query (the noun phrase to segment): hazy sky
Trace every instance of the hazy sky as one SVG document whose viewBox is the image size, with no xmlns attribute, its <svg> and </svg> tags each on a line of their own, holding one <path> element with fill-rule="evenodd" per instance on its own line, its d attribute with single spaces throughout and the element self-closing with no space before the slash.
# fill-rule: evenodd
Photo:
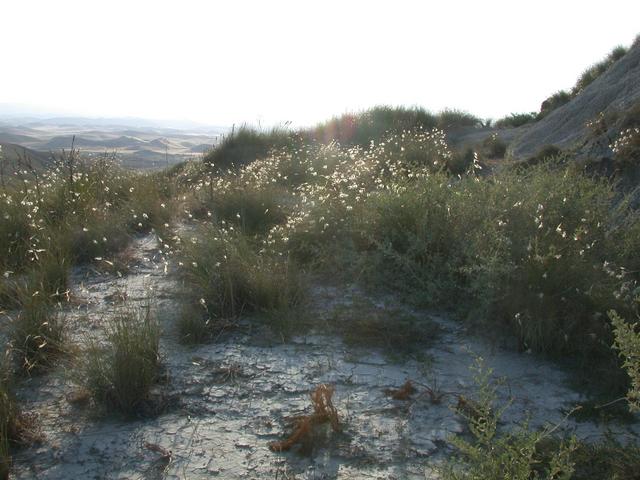
<svg viewBox="0 0 640 480">
<path fill-rule="evenodd" d="M 1 60 L 0 103 L 19 103 L 81 115 L 187 119 L 218 125 L 244 122 L 268 124 L 289 121 L 300 127 L 338 114 L 379 104 L 419 105 L 435 111 L 447 107 L 464 109 L 483 117 L 499 117 L 514 111 L 536 111 L 544 98 L 555 91 L 572 85 L 582 70 L 608 53 L 617 44 L 629 45 L 640 31 L 640 1 L 543 1 L 360 1 L 194 1 L 2 0 L 0 30 Z"/>
</svg>

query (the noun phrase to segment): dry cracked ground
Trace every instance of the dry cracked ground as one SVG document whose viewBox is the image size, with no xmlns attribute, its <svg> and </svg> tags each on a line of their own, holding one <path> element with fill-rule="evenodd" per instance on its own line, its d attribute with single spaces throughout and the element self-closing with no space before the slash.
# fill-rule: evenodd
<svg viewBox="0 0 640 480">
<path fill-rule="evenodd" d="M 397 315 L 404 307 L 387 298 L 370 298 L 355 286 L 329 286 L 318 282 L 313 288 L 307 314 L 319 319 L 316 328 L 284 340 L 261 322 L 247 320 L 212 344 L 191 347 L 180 344 L 176 331 L 178 281 L 168 268 L 153 235 L 136 239 L 132 249 L 132 267 L 121 279 L 86 267 L 73 273 L 73 295 L 80 300 L 66 315 L 72 344 L 83 344 L 90 337 L 99 337 L 106 322 L 124 296 L 130 304 L 141 303 L 151 298 L 162 327 L 163 383 L 157 387 L 165 401 L 160 413 L 132 420 L 97 413 L 96 407 L 71 401 L 77 389 L 75 368 L 69 362 L 46 374 L 22 380 L 17 391 L 23 410 L 35 413 L 41 432 L 41 442 L 21 450 L 14 456 L 14 477 L 24 479 L 191 479 L 215 477 L 229 479 L 272 478 L 330 479 L 335 478 L 438 478 L 434 467 L 453 452 L 446 439 L 465 430 L 465 421 L 451 408 L 460 396 L 474 391 L 472 363 L 480 355 L 504 382 L 499 390 L 501 399 L 513 402 L 502 419 L 506 424 L 530 417 L 533 427 L 542 426 L 538 419 L 562 423 L 562 428 L 576 433 L 579 437 L 597 440 L 608 429 L 620 438 L 639 434 L 639 424 L 598 424 L 588 421 L 578 423 L 565 415 L 583 398 L 569 386 L 568 374 L 551 363 L 492 344 L 471 335 L 460 324 L 433 313 L 411 311 L 413 316 L 429 324 L 435 338 L 409 356 L 391 356 L 383 349 L 346 343 L 343 336 L 325 333 L 322 322 L 350 322 L 359 315 Z M 334 403 L 340 416 L 341 431 L 320 430 L 310 447 L 279 453 L 268 450 L 269 443 L 283 438 L 287 417 L 310 412 L 309 392 L 322 383 L 335 385 Z M 398 388 L 409 378 L 417 390 L 407 401 L 390 398 L 388 389 Z"/>
</svg>

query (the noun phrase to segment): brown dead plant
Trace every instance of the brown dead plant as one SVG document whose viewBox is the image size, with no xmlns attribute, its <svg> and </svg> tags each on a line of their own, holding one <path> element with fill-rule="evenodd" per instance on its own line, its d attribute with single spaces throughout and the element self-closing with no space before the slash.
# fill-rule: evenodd
<svg viewBox="0 0 640 480">
<path fill-rule="evenodd" d="M 395 400 L 409 400 L 413 394 L 415 394 L 417 391 L 413 384 L 411 380 L 407 380 L 401 387 L 397 389 L 389 388 L 384 390 L 384 393 L 390 397 Z"/>
<path fill-rule="evenodd" d="M 270 442 L 269 449 L 274 452 L 289 451 L 295 444 L 307 444 L 311 443 L 313 431 L 315 427 L 323 424 L 329 423 L 333 431 L 336 432 L 340 430 L 340 424 L 337 410 L 333 404 L 332 399 L 335 389 L 334 385 L 320 384 L 310 394 L 312 405 L 314 409 L 313 413 L 309 415 L 302 415 L 291 418 L 292 432 L 285 440 Z"/>
</svg>

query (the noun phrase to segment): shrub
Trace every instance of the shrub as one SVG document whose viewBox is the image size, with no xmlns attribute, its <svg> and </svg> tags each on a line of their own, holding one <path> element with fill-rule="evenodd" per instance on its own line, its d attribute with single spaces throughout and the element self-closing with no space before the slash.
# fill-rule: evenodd
<svg viewBox="0 0 640 480">
<path fill-rule="evenodd" d="M 523 162 L 522 165 L 529 166 L 533 166 L 538 165 L 556 158 L 560 157 L 562 153 L 561 149 L 554 145 L 544 145 L 539 149 L 537 153 Z"/>
<path fill-rule="evenodd" d="M 11 465 L 10 446 L 11 442 L 16 440 L 18 435 L 19 411 L 11 389 L 11 384 L 10 371 L 6 357 L 0 361 L 0 479 L 4 480 L 9 478 L 9 474 Z"/>
<path fill-rule="evenodd" d="M 470 441 L 460 436 L 451 437 L 450 441 L 460 454 L 448 461 L 441 472 L 443 480 L 474 480 L 497 479 L 522 480 L 538 479 L 557 480 L 569 480 L 572 476 L 574 467 L 571 456 L 576 447 L 574 438 L 566 443 L 560 443 L 553 452 L 547 452 L 545 459 L 539 452 L 540 447 L 550 436 L 554 429 L 549 429 L 539 432 L 531 431 L 526 423 L 521 425 L 512 431 L 499 431 L 498 424 L 505 407 L 495 406 L 496 386 L 491 383 L 491 370 L 485 368 L 480 360 L 476 367 L 475 379 L 477 391 L 477 398 L 465 403 L 475 405 L 471 410 L 461 409 L 457 412 L 466 418 L 472 437 Z"/>
<path fill-rule="evenodd" d="M 108 337 L 108 344 L 105 348 L 94 342 L 88 349 L 85 366 L 85 381 L 87 389 L 95 400 L 107 407 L 128 415 L 140 413 L 149 402 L 151 389 L 158 379 L 159 361 L 159 343 L 160 331 L 157 321 L 154 317 L 149 306 L 139 308 L 128 307 L 113 318 L 109 326 Z"/>
<path fill-rule="evenodd" d="M 640 411 L 640 332 L 636 332 L 637 324 L 630 324 L 624 321 L 616 312 L 612 310 L 609 315 L 614 328 L 615 339 L 614 346 L 618 351 L 623 360 L 623 367 L 627 372 L 631 381 L 630 388 L 627 395 L 629 405 L 632 411 Z"/>
<path fill-rule="evenodd" d="M 483 140 L 482 145 L 482 153 L 484 157 L 491 159 L 504 158 L 507 148 L 507 144 L 503 141 L 494 133 Z"/>
<path fill-rule="evenodd" d="M 590 84 L 605 72 L 616 62 L 626 54 L 628 50 L 622 46 L 617 46 L 609 53 L 605 59 L 593 65 L 583 72 L 572 89 L 571 92 L 572 97 L 574 97 L 581 92 Z"/>
<path fill-rule="evenodd" d="M 257 159 L 264 158 L 274 149 L 286 148 L 292 146 L 294 141 L 293 136 L 285 129 L 275 128 L 268 132 L 262 132 L 243 125 L 238 131 L 226 136 L 223 142 L 204 156 L 204 163 L 219 171 L 230 169 L 236 169 L 251 163 Z"/>
<path fill-rule="evenodd" d="M 437 127 L 443 130 L 447 130 L 452 128 L 469 127 L 477 127 L 482 125 L 482 121 L 477 117 L 467 112 L 454 109 L 445 109 L 438 114 L 437 119 Z"/>
<path fill-rule="evenodd" d="M 541 165 L 525 173 L 507 173 L 482 188 L 483 220 L 467 239 L 469 263 L 464 267 L 469 279 L 470 296 L 475 299 L 481 316 L 494 322 L 502 318 L 520 338 L 523 346 L 534 350 L 560 353 L 603 349 L 598 340 L 607 337 L 605 324 L 602 318 L 613 298 L 615 282 L 602 268 L 606 233 L 605 228 L 612 188 L 606 183 L 569 170 L 557 171 L 553 165 Z"/>
<path fill-rule="evenodd" d="M 512 113 L 507 116 L 497 120 L 494 124 L 496 128 L 516 128 L 536 121 L 537 114 L 534 112 L 529 113 Z"/>
<path fill-rule="evenodd" d="M 556 109 L 566 104 L 570 101 L 572 97 L 568 92 L 562 90 L 553 94 L 542 102 L 539 113 L 537 116 L 538 120 L 543 118 Z"/>
<path fill-rule="evenodd" d="M 373 142 L 377 143 L 386 136 L 404 131 L 419 129 L 429 130 L 437 126 L 436 116 L 419 107 L 410 108 L 385 106 L 377 106 L 359 113 L 346 114 L 319 125 L 305 134 L 309 138 L 328 144 L 334 140 L 343 145 L 358 145 L 366 148 Z"/>
<path fill-rule="evenodd" d="M 266 234 L 270 228 L 285 221 L 287 217 L 279 203 L 282 198 L 282 193 L 276 188 L 269 188 L 255 189 L 249 186 L 242 189 L 238 187 L 221 190 L 216 190 L 212 197 L 203 205 L 211 214 L 214 221 L 223 221 L 236 227 L 241 232 L 247 235 Z"/>
<path fill-rule="evenodd" d="M 617 167 L 624 172 L 640 166 L 640 127 L 635 127 L 633 128 L 627 128 L 621 131 L 611 147 L 614 155 L 614 160 Z"/>
<path fill-rule="evenodd" d="M 462 150 L 455 151 L 451 157 L 446 163 L 446 167 L 449 173 L 456 175 L 461 175 L 467 171 L 475 162 L 476 164 L 478 159 L 477 152 L 473 148 L 469 147 Z"/>
<path fill-rule="evenodd" d="M 181 254 L 184 266 L 184 275 L 189 287 L 188 301 L 193 305 L 201 304 L 200 321 L 190 310 L 179 325 L 183 338 L 191 340 L 202 338 L 205 331 L 224 325 L 226 319 L 234 318 L 244 311 L 270 312 L 289 308 L 294 306 L 300 302 L 304 292 L 300 275 L 286 256 L 272 255 L 262 252 L 256 252 L 248 240 L 232 231 L 211 225 L 204 227 L 190 239 L 185 239 Z"/>
<path fill-rule="evenodd" d="M 46 292 L 39 290 L 17 288 L 21 310 L 12 324 L 11 333 L 12 347 L 21 367 L 27 372 L 37 371 L 52 365 L 54 359 L 63 352 L 64 342 L 64 323 L 61 316 L 52 311 L 51 299 Z"/>
<path fill-rule="evenodd" d="M 460 223 L 451 221 L 452 216 L 458 215 L 456 198 L 452 196 L 447 177 L 442 173 L 429 176 L 416 184 L 410 183 L 400 184 L 397 188 L 380 191 L 368 199 L 361 224 L 362 234 L 374 248 L 366 252 L 363 261 L 369 279 L 419 295 L 420 299 L 431 305 L 448 302 L 453 298 L 458 287 L 457 270 L 463 260 L 461 241 L 464 235 L 460 228 L 464 223 L 463 217 L 459 217 Z"/>
</svg>

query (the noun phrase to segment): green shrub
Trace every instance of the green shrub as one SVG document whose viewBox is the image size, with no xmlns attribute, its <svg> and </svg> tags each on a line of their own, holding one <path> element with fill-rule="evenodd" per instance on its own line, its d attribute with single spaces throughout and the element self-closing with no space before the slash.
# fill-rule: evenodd
<svg viewBox="0 0 640 480">
<path fill-rule="evenodd" d="M 6 192 L 3 192 L 0 202 L 0 269 L 3 273 L 7 271 L 18 271 L 23 268 L 28 251 L 30 247 L 30 240 L 32 236 L 34 228 L 32 220 L 28 217 L 29 209 L 17 200 L 17 195 Z"/>
<path fill-rule="evenodd" d="M 572 89 L 571 92 L 572 97 L 574 97 L 581 92 L 590 84 L 605 72 L 616 62 L 626 54 L 628 50 L 622 46 L 617 46 L 609 53 L 605 59 L 593 65 L 583 72 Z"/>
<path fill-rule="evenodd" d="M 477 117 L 467 112 L 454 109 L 445 109 L 438 114 L 437 119 L 437 127 L 441 129 L 446 130 L 453 128 L 470 127 L 477 127 L 482 125 L 482 121 Z"/>
<path fill-rule="evenodd" d="M 17 289 L 21 309 L 11 326 L 11 339 L 14 353 L 21 367 L 27 372 L 37 371 L 51 366 L 53 362 L 64 350 L 64 322 L 62 316 L 54 311 L 50 296 L 42 290 L 33 290 L 31 289 Z"/>
<path fill-rule="evenodd" d="M 490 479 L 527 480 L 535 479 L 558 480 L 568 480 L 572 478 L 574 467 L 571 456 L 576 447 L 575 439 L 559 444 L 554 451 L 541 455 L 539 451 L 540 447 L 550 436 L 553 430 L 532 431 L 526 423 L 521 425 L 514 430 L 503 431 L 498 428 L 499 421 L 506 406 L 495 406 L 496 387 L 491 381 L 491 370 L 485 368 L 480 360 L 476 368 L 477 372 L 475 377 L 477 392 L 476 397 L 463 403 L 473 405 L 472 409 L 459 408 L 458 413 L 466 418 L 473 440 L 468 440 L 461 436 L 452 437 L 450 441 L 458 451 L 458 455 L 447 462 L 441 472 L 443 480 L 486 480 Z"/>
<path fill-rule="evenodd" d="M 529 158 L 524 161 L 521 165 L 528 166 L 534 166 L 551 160 L 560 157 L 563 151 L 558 147 L 554 145 L 544 145 L 538 150 L 536 154 Z"/>
<path fill-rule="evenodd" d="M 617 168 L 623 171 L 628 171 L 632 169 L 640 167 L 640 127 L 636 127 L 632 128 L 627 128 L 621 131 L 611 147 L 614 154 L 614 160 Z"/>
<path fill-rule="evenodd" d="M 19 435 L 19 410 L 12 392 L 11 383 L 11 374 L 8 360 L 4 358 L 0 360 L 0 479 L 8 479 L 11 466 L 11 457 L 10 452 L 11 442 L 16 440 Z"/>
<path fill-rule="evenodd" d="M 494 133 L 483 140 L 482 144 L 481 149 L 483 156 L 489 159 L 493 159 L 504 158 L 507 148 L 507 144 L 503 141 Z"/>
<path fill-rule="evenodd" d="M 618 351 L 623 360 L 623 367 L 627 372 L 631 381 L 630 388 L 627 395 L 629 405 L 632 411 L 640 411 L 640 332 L 636 332 L 637 324 L 630 324 L 624 321 L 616 312 L 612 310 L 609 315 L 614 328 L 615 339 L 614 346 Z"/>
<path fill-rule="evenodd" d="M 539 113 L 537 116 L 538 120 L 543 118 L 556 109 L 566 104 L 570 101 L 572 97 L 568 92 L 562 90 L 553 94 L 542 102 Z"/>
<path fill-rule="evenodd" d="M 238 131 L 226 136 L 223 142 L 204 156 L 204 163 L 219 171 L 239 168 L 261 158 L 265 158 L 271 150 L 291 147 L 294 143 L 294 139 L 291 133 L 283 129 L 275 128 L 268 132 L 262 132 L 243 125 Z"/>
<path fill-rule="evenodd" d="M 266 234 L 270 228 L 285 221 L 287 217 L 279 203 L 282 198 L 282 193 L 276 188 L 255 189 L 248 187 L 242 189 L 238 187 L 215 191 L 213 198 L 205 204 L 208 212 L 212 212 L 212 218 L 234 226 L 245 235 Z"/>
<path fill-rule="evenodd" d="M 462 150 L 454 151 L 453 155 L 447 160 L 446 165 L 448 172 L 454 175 L 461 175 L 468 171 L 478 160 L 477 152 L 472 147 L 468 147 Z"/>
<path fill-rule="evenodd" d="M 193 310 L 188 310 L 179 327 L 185 340 L 202 338 L 204 331 L 224 325 L 226 319 L 234 318 L 243 312 L 257 311 L 264 312 L 283 310 L 296 305 L 301 301 L 304 291 L 300 274 L 286 256 L 273 255 L 257 251 L 246 238 L 231 231 L 211 225 L 204 227 L 190 239 L 184 239 L 181 256 L 184 267 L 184 277 L 189 289 L 188 300 L 193 305 L 200 304 L 200 319 L 193 317 Z"/>
<path fill-rule="evenodd" d="M 556 170 L 553 165 L 542 165 L 524 173 L 507 173 L 482 187 L 484 198 L 476 199 L 476 205 L 482 205 L 481 222 L 467 238 L 469 263 L 464 267 L 469 279 L 469 294 L 474 298 L 478 315 L 493 322 L 505 321 L 520 338 L 523 346 L 537 351 L 568 352 L 602 350 L 599 339 L 607 338 L 607 328 L 603 317 L 613 297 L 616 281 L 603 270 L 606 224 L 612 192 L 608 183 L 567 170 Z"/>
<path fill-rule="evenodd" d="M 516 128 L 536 121 L 537 114 L 534 112 L 529 113 L 512 113 L 507 116 L 497 120 L 494 125 L 497 128 Z"/>
<path fill-rule="evenodd" d="M 112 319 L 108 331 L 108 345 L 104 347 L 95 343 L 88 348 L 84 369 L 86 387 L 95 400 L 106 407 L 129 415 L 142 412 L 150 400 L 151 387 L 158 381 L 160 360 L 159 353 L 160 328 L 149 306 L 139 308 L 127 307 Z"/>
<path fill-rule="evenodd" d="M 384 190 L 370 197 L 363 211 L 362 234 L 374 248 L 366 250 L 363 260 L 369 279 L 419 295 L 421 300 L 431 305 L 442 303 L 447 304 L 454 298 L 459 286 L 457 271 L 463 261 L 461 243 L 464 233 L 460 229 L 464 223 L 464 217 L 458 217 L 460 223 L 452 221 L 452 216 L 464 213 L 457 210 L 457 199 L 451 195 L 451 189 L 446 176 L 442 173 L 429 176 L 417 184 L 407 183 L 395 189 Z"/>
<path fill-rule="evenodd" d="M 358 145 L 366 148 L 373 142 L 377 143 L 388 135 L 416 129 L 429 130 L 437 126 L 436 117 L 424 109 L 417 107 L 412 108 L 383 106 L 377 106 L 359 113 L 346 114 L 319 125 L 306 134 L 307 137 L 327 144 L 334 141 L 342 145 Z"/>
</svg>

